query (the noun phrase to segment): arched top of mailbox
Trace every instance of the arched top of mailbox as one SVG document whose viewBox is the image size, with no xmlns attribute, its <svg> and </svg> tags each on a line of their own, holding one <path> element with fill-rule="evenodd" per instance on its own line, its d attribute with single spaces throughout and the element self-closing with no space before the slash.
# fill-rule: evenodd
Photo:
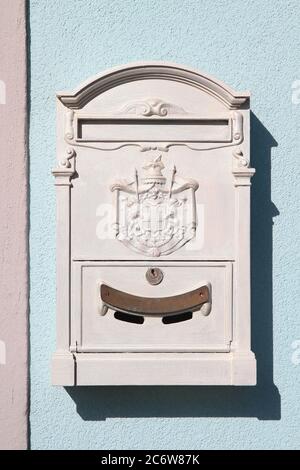
<svg viewBox="0 0 300 470">
<path fill-rule="evenodd" d="M 72 92 L 63 92 L 57 93 L 57 96 L 64 105 L 70 109 L 80 109 L 96 97 L 100 95 L 108 90 L 123 84 L 136 81 L 156 79 L 180 82 L 200 90 L 212 96 L 229 109 L 237 109 L 243 107 L 246 103 L 250 96 L 248 92 L 237 92 L 217 79 L 184 66 L 180 66 L 172 63 L 158 62 L 140 62 L 113 68 L 91 78 L 83 83 Z"/>
</svg>

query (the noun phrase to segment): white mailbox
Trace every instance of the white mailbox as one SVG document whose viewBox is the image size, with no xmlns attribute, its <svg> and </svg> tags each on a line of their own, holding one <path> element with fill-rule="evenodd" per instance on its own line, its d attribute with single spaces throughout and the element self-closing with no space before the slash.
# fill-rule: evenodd
<svg viewBox="0 0 300 470">
<path fill-rule="evenodd" d="M 256 381 L 256 360 L 251 350 L 250 319 L 250 182 L 254 172 L 250 165 L 249 93 L 237 93 L 216 79 L 185 67 L 167 63 L 147 62 L 114 68 L 87 81 L 73 92 L 57 93 L 57 168 L 53 171 L 57 192 L 57 349 L 53 358 L 53 384 L 61 385 L 254 385 Z"/>
</svg>

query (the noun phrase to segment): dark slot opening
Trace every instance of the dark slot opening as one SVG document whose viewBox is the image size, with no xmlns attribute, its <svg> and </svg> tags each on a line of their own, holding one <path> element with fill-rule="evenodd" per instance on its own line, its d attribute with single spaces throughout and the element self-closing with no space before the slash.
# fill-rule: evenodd
<svg viewBox="0 0 300 470">
<path fill-rule="evenodd" d="M 153 119 L 149 118 L 137 119 L 132 118 L 128 119 L 105 118 L 93 119 L 84 118 L 86 119 L 78 119 L 78 138 L 83 138 L 83 127 L 91 125 L 123 125 L 127 126 L 132 125 L 146 125 L 144 124 L 155 126 L 174 125 L 201 126 L 228 126 L 228 119 L 181 119 L 175 118 Z"/>
<path fill-rule="evenodd" d="M 192 319 L 193 315 L 193 312 L 185 312 L 185 313 L 174 315 L 166 316 L 162 318 L 162 322 L 165 324 L 169 324 L 181 322 L 186 321 Z"/>
<path fill-rule="evenodd" d="M 144 317 L 130 314 L 117 311 L 114 314 L 115 319 L 122 321 L 129 322 L 129 323 L 142 324 L 144 323 Z"/>
</svg>

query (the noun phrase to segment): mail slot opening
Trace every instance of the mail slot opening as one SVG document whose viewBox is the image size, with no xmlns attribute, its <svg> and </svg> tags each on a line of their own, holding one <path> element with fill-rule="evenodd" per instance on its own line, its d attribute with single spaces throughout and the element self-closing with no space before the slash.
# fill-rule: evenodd
<svg viewBox="0 0 300 470">
<path fill-rule="evenodd" d="M 193 318 L 193 312 L 185 312 L 185 313 L 174 315 L 162 317 L 162 323 L 166 325 L 170 324 L 177 323 L 189 320 Z"/>
<path fill-rule="evenodd" d="M 140 315 L 130 314 L 132 313 L 126 313 L 118 311 L 115 311 L 114 316 L 115 319 L 121 321 L 129 323 L 139 324 L 143 324 L 144 322 L 144 317 Z M 193 312 L 185 312 L 180 314 L 167 316 L 163 316 L 161 320 L 162 320 L 162 323 L 166 325 L 176 323 L 187 321 L 193 318 Z"/>
<path fill-rule="evenodd" d="M 188 118 L 183 119 L 173 118 L 155 119 L 151 118 L 136 119 L 130 118 L 97 118 L 93 119 L 87 118 L 78 118 L 77 125 L 77 141 L 87 142 L 112 141 L 132 140 L 139 141 L 155 141 L 159 140 L 164 141 L 168 140 L 177 141 L 191 141 L 196 142 L 202 139 L 202 141 L 210 141 L 229 142 L 231 138 L 231 125 L 229 119 L 215 118 L 208 119 L 198 118 L 199 119 Z"/>
<path fill-rule="evenodd" d="M 116 311 L 114 314 L 114 318 L 121 321 L 131 323 L 139 324 L 143 324 L 144 322 L 144 317 L 142 316 L 133 315 L 133 314 Z"/>
</svg>

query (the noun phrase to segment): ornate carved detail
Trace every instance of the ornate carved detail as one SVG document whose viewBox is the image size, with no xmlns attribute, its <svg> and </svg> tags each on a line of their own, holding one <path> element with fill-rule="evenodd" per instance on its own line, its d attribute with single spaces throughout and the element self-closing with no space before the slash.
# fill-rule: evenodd
<svg viewBox="0 0 300 470">
<path fill-rule="evenodd" d="M 235 111 L 231 113 L 232 117 L 233 125 L 233 141 L 237 144 L 241 143 L 243 140 L 243 117 L 241 113 L 236 111 Z"/>
<path fill-rule="evenodd" d="M 195 192 L 198 188 L 198 183 L 192 179 L 184 179 L 178 176 L 175 165 L 168 180 L 162 173 L 164 166 L 161 155 L 153 160 L 146 162 L 143 167 L 144 175 L 140 180 L 137 170 L 132 181 L 117 181 L 111 187 L 111 191 L 116 192 L 117 205 L 116 236 L 123 244 L 137 252 L 153 257 L 170 254 L 178 249 L 194 237 L 196 229 L 196 215 Z"/>
<path fill-rule="evenodd" d="M 66 155 L 64 159 L 60 161 L 58 167 L 53 170 L 52 173 L 56 179 L 55 186 L 72 186 L 71 181 L 75 174 L 75 158 L 76 154 L 75 150 L 71 147 L 66 149 Z M 70 162 L 74 157 L 73 163 Z"/>
<path fill-rule="evenodd" d="M 74 138 L 74 130 L 73 126 L 74 116 L 74 111 L 72 110 L 67 110 L 65 116 L 65 139 L 68 140 L 73 140 Z"/>
<path fill-rule="evenodd" d="M 186 111 L 182 108 L 173 104 L 165 102 L 157 98 L 151 98 L 140 101 L 136 101 L 131 103 L 126 104 L 122 109 L 120 113 L 123 114 L 134 114 L 138 116 L 150 117 L 153 116 L 166 117 L 169 113 L 176 114 L 186 114 Z"/>
<path fill-rule="evenodd" d="M 59 167 L 71 168 L 71 159 L 75 157 L 76 156 L 76 152 L 75 152 L 74 148 L 70 147 L 66 149 L 66 155 L 64 159 L 60 161 L 59 165 L 61 166 Z"/>
<path fill-rule="evenodd" d="M 167 152 L 169 151 L 169 147 L 167 145 L 163 145 L 141 144 L 140 146 L 140 150 L 141 152 L 152 151 Z"/>
<path fill-rule="evenodd" d="M 75 147 L 82 147 L 91 149 L 95 150 L 108 151 L 113 151 L 118 150 L 122 148 L 129 147 L 134 147 L 138 148 L 140 152 L 156 151 L 163 152 L 168 152 L 171 147 L 185 147 L 191 150 L 196 151 L 202 151 L 215 150 L 221 148 L 236 147 L 236 145 L 241 143 L 241 141 L 237 142 L 231 142 L 227 144 L 223 144 L 214 143 L 216 144 L 198 143 L 193 143 L 191 144 L 187 142 L 165 142 L 167 143 L 160 142 L 156 144 L 131 142 L 117 143 L 109 143 L 103 142 L 99 143 L 77 143 L 70 141 L 66 140 L 66 144 L 67 143 Z"/>
<path fill-rule="evenodd" d="M 250 160 L 245 157 L 244 156 L 242 151 L 240 148 L 233 150 L 233 157 L 238 161 L 236 162 L 238 167 L 247 168 L 248 168 L 250 163 L 249 161 Z"/>
<path fill-rule="evenodd" d="M 250 186 L 252 177 L 255 173 L 255 169 L 250 167 L 250 161 L 244 155 L 241 149 L 239 147 L 233 150 L 233 169 L 234 183 L 235 187 L 242 186 Z"/>
</svg>

